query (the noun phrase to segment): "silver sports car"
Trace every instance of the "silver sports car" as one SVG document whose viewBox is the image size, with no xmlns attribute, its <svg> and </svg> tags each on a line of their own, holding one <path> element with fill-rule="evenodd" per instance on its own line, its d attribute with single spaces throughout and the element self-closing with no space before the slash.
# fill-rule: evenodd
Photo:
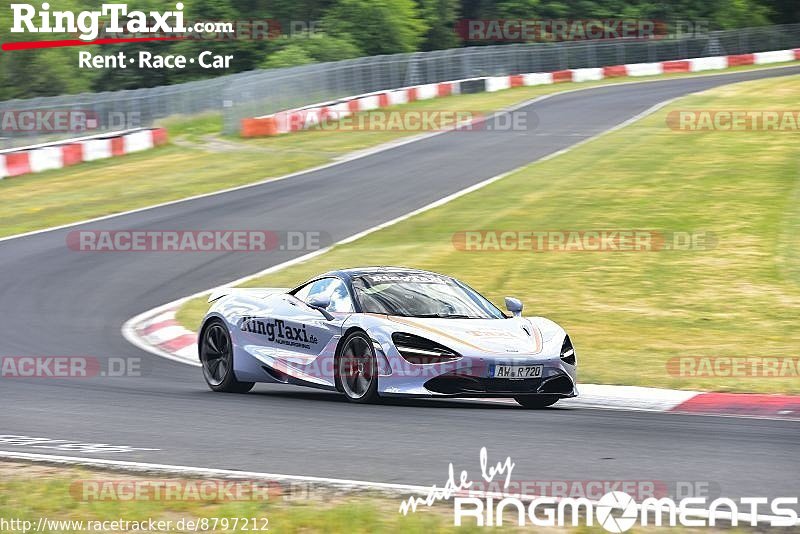
<svg viewBox="0 0 800 534">
<path fill-rule="evenodd" d="M 248 392 L 256 382 L 291 384 L 340 391 L 351 401 L 363 403 L 390 396 L 457 397 L 510 397 L 526 408 L 544 408 L 563 398 L 576 396 L 576 354 L 570 338 L 558 324 L 541 317 L 522 317 L 522 303 L 513 297 L 504 299 L 509 316 L 464 283 L 449 276 L 414 269 L 391 267 L 369 267 L 333 271 L 316 277 L 293 289 L 228 289 L 215 292 L 208 300 L 213 303 L 200 328 L 198 346 L 205 380 L 213 391 Z"/>
</svg>

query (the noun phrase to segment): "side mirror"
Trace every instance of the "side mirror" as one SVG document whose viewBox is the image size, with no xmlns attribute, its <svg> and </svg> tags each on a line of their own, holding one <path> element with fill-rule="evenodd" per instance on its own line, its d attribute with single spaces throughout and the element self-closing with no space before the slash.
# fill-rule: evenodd
<svg viewBox="0 0 800 534">
<path fill-rule="evenodd" d="M 321 313 L 327 320 L 333 320 L 334 316 L 329 313 L 327 309 L 331 302 L 330 296 L 316 295 L 311 297 L 307 303 L 308 306 L 315 309 Z"/>
<path fill-rule="evenodd" d="M 519 299 L 511 297 L 505 297 L 505 303 L 506 309 L 512 313 L 516 317 L 520 317 L 523 309 L 523 304 Z"/>
</svg>

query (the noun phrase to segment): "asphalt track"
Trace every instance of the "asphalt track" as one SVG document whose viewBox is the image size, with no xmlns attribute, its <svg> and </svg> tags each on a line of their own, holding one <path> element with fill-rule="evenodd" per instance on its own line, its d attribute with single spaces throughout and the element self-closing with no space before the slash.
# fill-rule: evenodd
<svg viewBox="0 0 800 534">
<path fill-rule="evenodd" d="M 449 461 L 477 475 L 479 447 L 486 446 L 492 461 L 510 455 L 516 464 L 514 480 L 613 480 L 708 481 L 725 497 L 798 495 L 798 422 L 562 408 L 533 412 L 512 407 L 452 401 L 393 402 L 372 406 L 349 405 L 335 394 L 278 386 L 261 386 L 244 396 L 215 394 L 207 390 L 198 369 L 152 356 L 127 343 L 120 334 L 121 324 L 134 315 L 174 299 L 232 280 L 294 257 L 292 253 L 80 253 L 66 248 L 66 233 L 72 229 L 136 230 L 264 229 L 325 230 L 335 241 L 396 217 L 459 190 L 589 138 L 665 100 L 723 84 L 765 77 L 800 73 L 800 67 L 610 86 L 557 95 L 524 108 L 536 117 L 533 131 L 451 132 L 285 180 L 116 217 L 107 220 L 0 242 L 0 310 L 0 356 L 80 355 L 142 358 L 143 377 L 76 379 L 0 379 L 0 433 L 160 449 L 125 453 L 92 453 L 0 445 L 0 449 L 170 464 L 412 484 L 444 484 Z"/>
</svg>

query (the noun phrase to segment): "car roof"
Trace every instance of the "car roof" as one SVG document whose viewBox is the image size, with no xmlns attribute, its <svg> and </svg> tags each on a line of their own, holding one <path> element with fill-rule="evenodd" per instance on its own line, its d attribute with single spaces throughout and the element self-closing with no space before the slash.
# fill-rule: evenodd
<svg viewBox="0 0 800 534">
<path fill-rule="evenodd" d="M 407 274 L 424 274 L 442 276 L 449 279 L 451 277 L 430 271 L 405 267 L 391 266 L 369 266 L 365 267 L 358 267 L 342 269 L 325 273 L 315 278 L 320 278 L 328 276 L 334 276 L 345 279 L 350 280 L 355 277 L 373 274 L 384 274 L 388 273 Z"/>
</svg>

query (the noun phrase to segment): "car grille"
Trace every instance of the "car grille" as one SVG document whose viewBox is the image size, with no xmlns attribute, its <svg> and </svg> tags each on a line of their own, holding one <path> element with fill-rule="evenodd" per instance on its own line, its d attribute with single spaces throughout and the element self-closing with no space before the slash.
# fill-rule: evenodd
<svg viewBox="0 0 800 534">
<path fill-rule="evenodd" d="M 507 379 L 474 377 L 455 374 L 446 374 L 433 378 L 425 383 L 425 388 L 433 392 L 444 394 L 519 394 L 542 393 L 568 395 L 572 393 L 573 387 L 571 380 L 565 375 L 543 379 Z"/>
</svg>

